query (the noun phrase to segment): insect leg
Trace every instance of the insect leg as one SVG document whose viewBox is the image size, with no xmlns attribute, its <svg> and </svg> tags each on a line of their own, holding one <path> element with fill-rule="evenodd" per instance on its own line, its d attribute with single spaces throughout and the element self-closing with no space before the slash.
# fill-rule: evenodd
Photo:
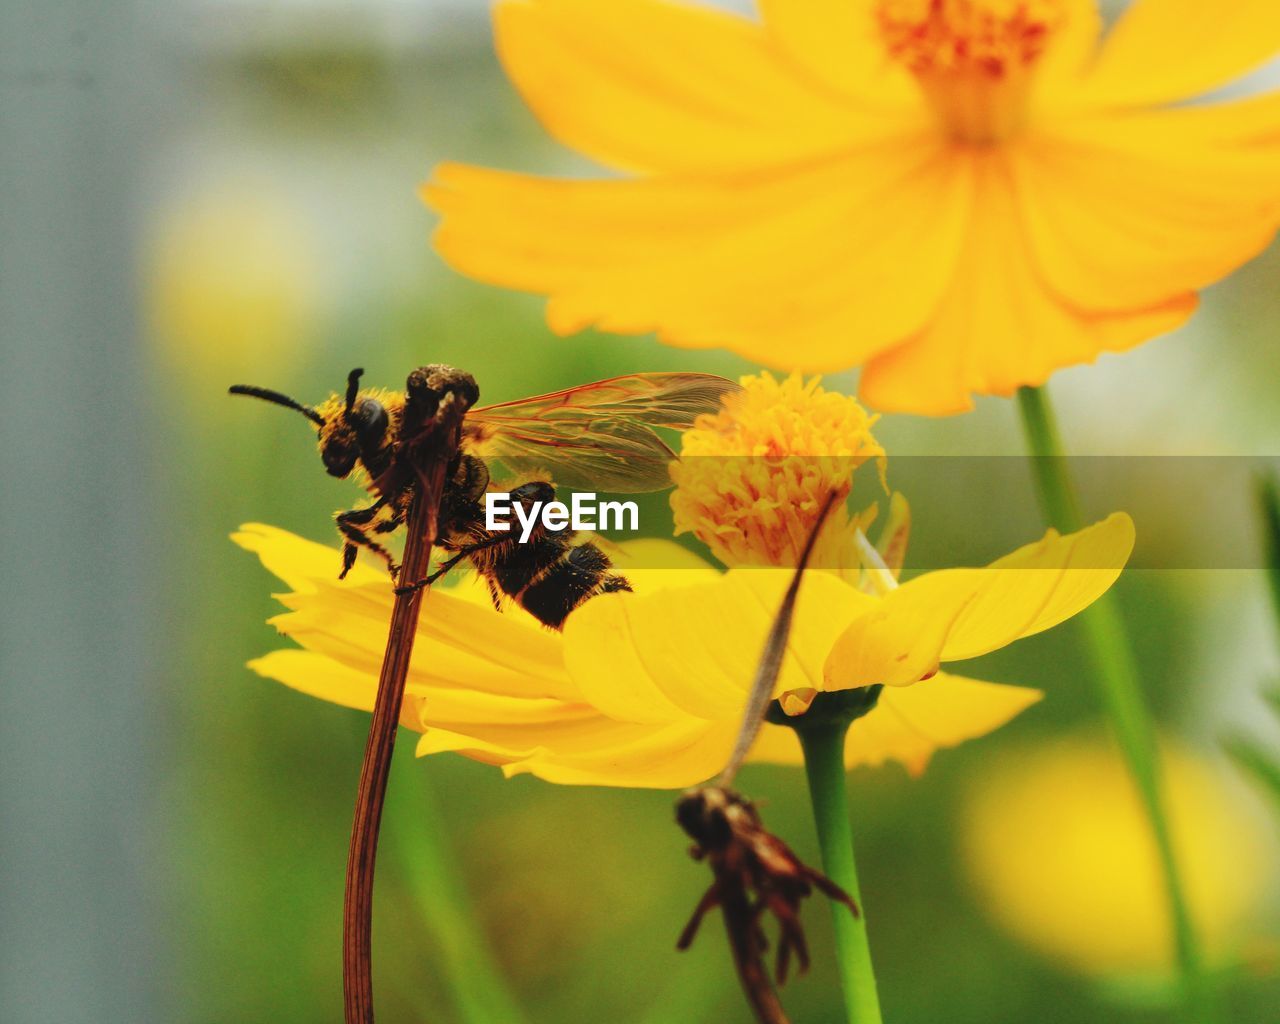
<svg viewBox="0 0 1280 1024">
<path fill-rule="evenodd" d="M 387 503 L 383 497 L 367 508 L 338 513 L 335 517 L 335 521 L 345 540 L 343 551 L 343 566 L 338 578 L 345 578 L 354 564 L 359 547 L 364 547 L 385 559 L 393 578 L 398 570 L 391 553 L 367 534 L 370 529 L 378 530 L 377 526 L 369 526 Z"/>
<path fill-rule="evenodd" d="M 432 584 L 452 569 L 460 562 L 477 552 L 494 546 L 508 539 L 504 536 L 495 536 L 482 541 L 459 549 L 455 555 L 440 564 L 438 568 L 424 579 L 412 584 L 397 588 L 397 593 L 410 593 Z"/>
<path fill-rule="evenodd" d="M 718 882 L 714 882 L 704 894 L 689 921 L 683 930 L 677 942 L 677 950 L 684 950 L 689 948 L 695 937 L 701 923 L 706 914 L 719 905 L 720 899 Z"/>
<path fill-rule="evenodd" d="M 782 893 L 771 891 L 762 896 L 762 902 L 778 921 L 780 930 L 775 975 L 778 985 L 785 984 L 789 971 L 791 956 L 793 952 L 798 962 L 800 975 L 808 971 L 810 960 L 806 938 L 800 923 L 796 904 L 786 898 Z"/>
</svg>

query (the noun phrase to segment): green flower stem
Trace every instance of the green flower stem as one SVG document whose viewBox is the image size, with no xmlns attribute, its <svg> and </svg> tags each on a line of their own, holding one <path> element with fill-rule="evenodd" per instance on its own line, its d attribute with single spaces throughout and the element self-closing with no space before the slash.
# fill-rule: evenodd
<svg viewBox="0 0 1280 1024">
<path fill-rule="evenodd" d="M 409 896 L 416 906 L 418 919 L 428 931 L 436 959 L 422 966 L 438 976 L 455 1004 L 457 1019 L 464 1024 L 522 1024 L 526 1017 L 515 1000 L 466 899 L 466 886 L 449 848 L 430 775 L 421 763 L 406 763 L 394 775 L 395 798 L 387 801 L 388 827 L 383 841 L 394 849 Z M 405 760 L 414 760 L 406 750 Z"/>
<path fill-rule="evenodd" d="M 1258 501 L 1262 522 L 1263 544 L 1267 577 L 1273 601 L 1273 610 L 1280 621 L 1280 477 L 1274 473 L 1268 473 L 1259 477 L 1256 484 Z"/>
<path fill-rule="evenodd" d="M 1186 1019 L 1194 1024 L 1208 1024 L 1219 1019 L 1216 995 L 1205 971 L 1199 939 L 1192 921 L 1167 818 L 1155 728 L 1143 696 L 1134 657 L 1123 620 L 1111 591 L 1077 616 L 1089 650 L 1103 706 L 1135 784 L 1156 844 L 1172 926 L 1177 967 L 1184 995 Z M 1079 530 L 1083 523 L 1047 393 L 1043 388 L 1021 388 L 1017 396 L 1042 508 L 1050 524 L 1064 533 Z"/>
<path fill-rule="evenodd" d="M 803 750 L 805 765 L 825 874 L 854 899 L 862 913 L 855 918 L 846 906 L 831 902 L 836 950 L 848 1024 L 881 1024 L 882 1019 L 854 856 L 845 780 L 844 743 L 850 721 L 820 721 L 796 728 Z"/>
</svg>

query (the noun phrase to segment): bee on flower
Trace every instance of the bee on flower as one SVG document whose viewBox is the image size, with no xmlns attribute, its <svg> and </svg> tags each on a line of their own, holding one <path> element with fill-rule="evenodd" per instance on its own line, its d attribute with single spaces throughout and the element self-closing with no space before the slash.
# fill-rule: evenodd
<svg viewBox="0 0 1280 1024">
<path fill-rule="evenodd" d="M 683 789 L 719 772 L 733 745 L 756 660 L 791 576 L 788 543 L 812 530 L 822 505 L 762 491 L 755 521 L 748 506 L 730 500 L 749 485 L 727 472 L 735 467 L 751 477 L 751 487 L 784 486 L 786 476 L 770 477 L 749 459 L 771 430 L 775 451 L 798 453 L 828 437 L 813 424 L 870 424 L 855 400 L 794 379 L 780 383 L 765 375 L 743 378 L 745 396 L 685 434 L 693 448 L 713 444 L 705 430 L 722 434 L 720 471 L 713 480 L 693 473 L 679 484 L 671 501 L 688 529 L 725 554 L 785 552 L 778 567 L 737 563 L 724 572 L 671 542 L 644 539 L 623 544 L 616 560 L 635 592 L 595 596 L 571 614 L 562 633 L 550 633 L 516 609 L 500 614 L 475 579 L 435 593 L 421 623 L 407 682 L 402 724 L 420 733 L 419 754 L 453 751 L 499 766 L 509 775 L 526 772 L 561 783 Z M 1115 582 L 1133 546 L 1133 526 L 1127 515 L 1117 514 L 1072 535 L 1053 532 L 984 568 L 932 571 L 897 585 L 895 554 L 886 561 L 867 543 L 861 548 L 871 570 L 853 581 L 840 572 L 806 571 L 774 694 L 787 717 L 803 716 L 819 693 L 884 685 L 877 702 L 849 731 L 845 754 L 847 766 L 898 761 L 914 774 L 923 770 L 936 751 L 995 730 L 1041 698 L 1039 691 L 954 675 L 945 666 L 983 654 L 1054 626 L 1089 605 Z M 358 563 L 345 581 L 332 579 L 332 550 L 271 527 L 250 524 L 235 537 L 291 588 L 279 598 L 288 610 L 271 623 L 301 647 L 277 650 L 250 663 L 260 674 L 332 703 L 371 709 L 393 590 L 373 568 Z M 802 751 L 793 729 L 770 722 L 762 728 L 749 759 L 798 765 Z M 868 432 L 849 436 L 849 459 L 879 462 L 884 450 Z M 755 536 L 749 550 L 724 538 L 730 524 Z M 752 398 L 780 391 L 788 395 L 788 412 Z"/>
</svg>

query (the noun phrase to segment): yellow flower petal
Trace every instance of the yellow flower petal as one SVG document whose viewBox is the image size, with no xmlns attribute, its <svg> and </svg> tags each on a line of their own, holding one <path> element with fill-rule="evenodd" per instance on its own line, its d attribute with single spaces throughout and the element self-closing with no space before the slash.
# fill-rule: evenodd
<svg viewBox="0 0 1280 1024">
<path fill-rule="evenodd" d="M 494 693 L 576 699 L 577 695 L 563 668 L 560 635 L 545 629 L 520 609 L 498 614 L 490 605 L 454 597 L 442 588 L 429 593 L 421 614 L 409 675 L 409 685 L 474 688 Z M 278 597 L 290 611 L 271 620 L 280 631 L 310 649 L 329 656 L 346 667 L 376 679 L 384 653 L 393 600 L 390 581 L 384 574 L 358 566 L 345 581 L 336 580 L 333 567 L 340 564 L 339 551 L 306 541 L 282 530 L 254 525 L 235 535 L 236 542 L 258 554 L 266 567 L 286 581 L 295 592 Z"/>
<path fill-rule="evenodd" d="M 606 551 L 617 570 L 625 576 L 636 594 L 647 594 L 655 591 L 715 581 L 722 573 L 690 550 L 672 541 L 647 538 L 605 545 Z"/>
<path fill-rule="evenodd" d="M 1280 200 L 1280 145 L 1252 150 L 1190 143 L 1185 132 L 1172 131 L 1164 114 L 1152 114 L 1075 123 L 1010 149 L 1011 182 L 1036 266 L 1051 290 L 1082 309 L 1104 311 L 1151 306 L 1213 283 L 1263 250 L 1273 237 Z"/>
<path fill-rule="evenodd" d="M 1123 106 L 1152 105 L 1189 99 L 1237 79 L 1280 53 L 1280 6 L 1272 0 L 1232 0 L 1228 3 L 1207 3 L 1202 0 L 1136 0 L 1107 37 L 1092 72 L 1082 84 L 1078 97 L 1080 104 Z"/>
<path fill-rule="evenodd" d="M 1120 137 L 1131 133 L 1136 126 L 1156 143 L 1175 148 L 1180 143 L 1197 151 L 1210 150 L 1216 145 L 1225 145 L 1241 156 L 1256 156 L 1255 149 L 1261 146 L 1273 155 L 1280 140 L 1280 90 L 1219 102 L 1202 102 L 1192 105 L 1113 116 L 1111 121 Z M 1097 131 L 1103 120 L 1090 118 L 1078 122 L 1091 131 Z"/>
<path fill-rule="evenodd" d="M 1134 532 L 1129 516 L 1118 513 L 1097 524 L 1064 537 L 1051 530 L 1041 541 L 1021 548 L 984 569 L 958 569 L 928 573 L 906 583 L 854 620 L 833 646 L 824 668 L 827 688 L 850 688 L 878 683 L 901 687 L 915 683 L 945 662 L 975 657 L 1054 626 L 1088 606 L 1112 585 L 1132 551 Z"/>
<path fill-rule="evenodd" d="M 565 753 L 562 749 L 544 746 L 522 758 L 501 762 L 507 776 L 528 772 L 553 783 L 580 785 L 604 785 L 643 788 L 681 788 L 705 781 L 721 771 L 734 741 L 738 725 L 737 721 L 709 722 L 687 718 L 677 722 L 645 725 L 610 722 L 583 744 L 582 754 Z"/>
<path fill-rule="evenodd" d="M 1096 0 L 1063 0 L 1064 17 L 1053 33 L 1045 53 L 1040 57 L 1036 67 L 1034 90 L 1034 104 L 1038 111 L 1051 110 L 1072 102 L 1081 78 L 1091 66 L 1102 34 L 1102 21 Z"/>
<path fill-rule="evenodd" d="M 285 649 L 272 652 L 247 663 L 252 670 L 262 676 L 279 682 L 304 694 L 345 707 L 368 712 L 372 712 L 376 695 L 377 678 L 346 667 L 326 656 L 305 650 Z"/>
<path fill-rule="evenodd" d="M 452 165 L 441 166 L 424 198 L 444 216 L 435 245 L 454 268 L 487 282 L 549 295 L 548 320 L 554 330 L 565 335 L 593 325 L 622 334 L 656 331 L 669 343 L 693 349 L 726 345 L 761 363 L 805 370 L 843 369 L 922 328 L 952 276 L 972 193 L 968 164 L 951 159 L 945 142 L 916 128 L 885 144 L 778 171 L 729 179 L 648 179 L 621 181 L 558 181 Z"/>
<path fill-rule="evenodd" d="M 596 754 L 619 749 L 651 735 L 655 727 L 612 721 L 588 705 L 556 701 L 523 701 L 513 698 L 497 698 L 490 702 L 476 701 L 474 693 L 446 695 L 433 690 L 420 706 L 418 719 L 404 723 L 424 734 L 416 747 L 418 757 L 443 752 L 457 752 L 493 764 L 503 765 Z"/>
<path fill-rule="evenodd" d="M 891 59 L 881 41 L 874 17 L 875 0 L 760 0 L 759 5 L 767 30 L 791 60 L 827 85 L 866 103 L 893 108 L 908 108 L 919 105 L 919 95 L 914 84 L 899 64 Z"/>
<path fill-rule="evenodd" d="M 777 162 L 839 148 L 856 137 L 860 120 L 877 132 L 884 124 L 836 102 L 831 95 L 806 83 L 774 50 L 758 23 L 707 7 L 646 0 L 519 0 L 498 4 L 494 14 L 498 53 L 508 74 L 548 131 L 563 143 L 614 167 L 660 171 L 689 171 Z"/>
<path fill-rule="evenodd" d="M 239 546 L 258 555 L 266 568 L 297 592 L 312 591 L 314 580 L 326 580 L 345 587 L 354 587 L 379 581 L 388 581 L 388 577 L 367 565 L 357 562 L 345 580 L 339 581 L 337 577 L 342 565 L 340 553 L 333 548 L 307 540 L 277 527 L 259 523 L 249 523 L 241 526 L 231 539 Z"/>
<path fill-rule="evenodd" d="M 595 598 L 574 612 L 565 629 L 565 665 L 584 698 L 610 717 L 635 722 L 660 722 L 689 718 L 737 721 L 767 635 L 791 576 L 791 569 L 737 569 L 711 583 L 666 590 L 649 595 L 613 594 Z M 833 639 L 858 610 L 875 601 L 829 573 L 809 572 L 801 587 L 789 646 L 775 693 L 821 687 L 823 660 Z"/>
<path fill-rule="evenodd" d="M 1051 529 L 1041 541 L 1024 546 L 979 571 L 984 576 L 980 588 L 956 623 L 942 652 L 943 661 L 961 660 L 982 655 L 1021 638 L 1047 630 L 1084 610 L 1115 583 L 1131 555 L 1136 537 L 1132 520 L 1126 513 L 1114 513 L 1105 520 L 1071 534 L 1060 535 Z"/>
<path fill-rule="evenodd" d="M 853 724 L 846 742 L 846 764 L 850 767 L 861 765 L 877 766 L 887 760 L 899 761 L 914 775 L 922 773 L 936 750 L 952 748 L 969 739 L 981 737 L 1003 725 L 1043 697 L 1039 690 L 980 681 L 940 672 L 934 677 L 909 688 L 885 688 L 875 710 Z"/>
<path fill-rule="evenodd" d="M 488 763 L 507 767 L 510 774 L 525 770 L 560 781 L 633 786 L 675 786 L 692 784 L 714 774 L 727 756 L 723 729 L 718 733 L 703 722 L 656 726 L 611 721 L 586 704 L 488 694 L 476 691 L 423 688 L 413 679 L 407 685 L 401 725 L 424 734 L 416 747 L 419 756 L 451 750 Z M 367 712 L 373 709 L 377 678 L 347 668 L 333 659 L 307 650 L 277 650 L 249 664 L 255 672 L 320 700 Z M 709 745 L 700 750 L 689 738 L 706 739 Z"/>
<path fill-rule="evenodd" d="M 995 730 L 1043 697 L 1039 690 L 979 681 L 944 673 L 939 674 L 912 687 L 884 689 L 875 709 L 852 725 L 845 747 L 846 767 L 878 766 L 888 761 L 898 761 L 913 775 L 921 774 L 936 751 L 951 748 Z M 800 747 L 793 729 L 766 724 L 748 759 L 754 762 L 794 765 L 803 764 Z"/>
<path fill-rule="evenodd" d="M 1058 368 L 1093 360 L 1101 351 L 1125 349 L 1178 326 L 1195 310 L 1196 296 L 1189 291 L 1154 306 L 1113 313 L 1085 313 L 1066 303 L 1049 289 L 1037 271 L 1012 192 L 1013 184 L 1003 153 L 971 154 L 977 181 L 975 210 L 952 283 L 928 326 L 916 336 L 867 362 L 861 377 L 859 395 L 868 404 L 883 410 L 945 415 L 972 409 L 971 393 L 1010 394 L 1020 386 L 1041 384 Z"/>
</svg>

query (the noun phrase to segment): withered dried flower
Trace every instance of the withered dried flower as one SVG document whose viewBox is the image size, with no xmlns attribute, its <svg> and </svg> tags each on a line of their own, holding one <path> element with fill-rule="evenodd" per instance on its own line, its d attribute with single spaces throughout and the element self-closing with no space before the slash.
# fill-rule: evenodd
<svg viewBox="0 0 1280 1024">
<path fill-rule="evenodd" d="M 712 785 L 687 791 L 676 804 L 677 821 L 695 843 L 690 855 L 709 864 L 715 877 L 676 944 L 682 950 L 689 947 L 706 912 L 721 906 L 738 967 L 744 981 L 768 984 L 761 960 L 768 947 L 761 923 L 765 914 L 772 914 L 780 926 L 775 973 L 778 985 L 786 982 L 793 953 L 803 974 L 809 966 L 808 947 L 800 920 L 801 902 L 816 888 L 830 898 L 846 905 L 856 917 L 860 911 L 850 896 L 820 872 L 803 863 L 783 840 L 767 831 L 753 802 L 730 789 Z"/>
<path fill-rule="evenodd" d="M 800 902 L 817 888 L 832 899 L 844 903 L 855 916 L 860 913 L 852 898 L 824 875 L 804 864 L 785 842 L 766 830 L 753 803 L 729 787 L 761 727 L 778 677 L 791 626 L 792 615 L 805 568 L 822 525 L 840 495 L 836 491 L 828 495 L 806 543 L 790 585 L 775 618 L 753 681 L 737 742 L 721 775 L 713 782 L 685 792 L 676 804 L 676 821 L 694 841 L 691 856 L 708 862 L 714 877 L 677 942 L 678 950 L 689 948 L 705 914 L 717 907 L 721 908 L 735 964 L 747 998 L 761 1024 L 784 1024 L 787 1020 L 763 962 L 768 946 L 761 918 L 771 913 L 780 925 L 775 973 L 778 985 L 785 983 L 793 954 L 802 974 L 809 966 L 808 946 L 800 920 Z"/>
</svg>

